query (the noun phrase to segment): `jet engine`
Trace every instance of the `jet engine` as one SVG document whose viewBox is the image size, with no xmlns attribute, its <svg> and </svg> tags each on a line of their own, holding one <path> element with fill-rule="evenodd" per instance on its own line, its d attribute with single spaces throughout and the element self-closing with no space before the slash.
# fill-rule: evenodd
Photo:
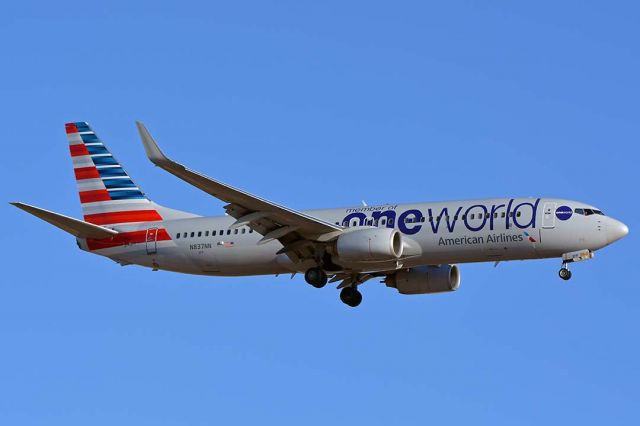
<svg viewBox="0 0 640 426">
<path fill-rule="evenodd" d="M 389 276 L 385 280 L 385 284 L 389 287 L 396 288 L 400 294 L 423 294 L 456 291 L 459 287 L 460 283 L 460 273 L 457 265 L 441 265 L 439 266 L 427 266 L 401 270 Z"/>
<path fill-rule="evenodd" d="M 395 260 L 402 256 L 403 250 L 403 245 L 401 233 L 397 230 L 389 228 L 369 228 L 357 230 L 340 235 L 336 242 L 335 248 L 338 260 L 350 262 L 375 261 L 384 261 Z"/>
</svg>

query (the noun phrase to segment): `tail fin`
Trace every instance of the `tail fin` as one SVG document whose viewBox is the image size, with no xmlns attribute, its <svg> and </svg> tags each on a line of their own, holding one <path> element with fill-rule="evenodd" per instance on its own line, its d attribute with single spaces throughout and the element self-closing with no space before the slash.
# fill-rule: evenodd
<svg viewBox="0 0 640 426">
<path fill-rule="evenodd" d="M 65 125 L 70 146 L 70 150 L 84 218 L 86 222 L 98 225 L 109 225 L 159 221 L 163 220 L 157 205 L 149 200 L 129 176 L 92 129 L 86 122 L 73 122 Z"/>
</svg>

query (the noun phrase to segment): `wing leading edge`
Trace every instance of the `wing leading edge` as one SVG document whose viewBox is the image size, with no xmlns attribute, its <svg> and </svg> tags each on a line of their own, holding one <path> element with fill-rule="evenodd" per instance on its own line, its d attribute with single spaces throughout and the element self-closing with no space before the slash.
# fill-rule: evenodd
<svg viewBox="0 0 640 426">
<path fill-rule="evenodd" d="M 298 258 L 303 257 L 299 250 L 302 246 L 310 244 L 315 241 L 323 242 L 331 239 L 341 234 L 344 228 L 253 195 L 189 169 L 183 165 L 170 159 L 162 152 L 153 138 L 142 123 L 136 122 L 148 158 L 152 163 L 205 192 L 219 199 L 228 203 L 225 207 L 226 212 L 237 220 L 231 227 L 249 226 L 264 236 L 262 243 L 277 239 L 286 247 L 281 252 L 298 251 Z"/>
</svg>

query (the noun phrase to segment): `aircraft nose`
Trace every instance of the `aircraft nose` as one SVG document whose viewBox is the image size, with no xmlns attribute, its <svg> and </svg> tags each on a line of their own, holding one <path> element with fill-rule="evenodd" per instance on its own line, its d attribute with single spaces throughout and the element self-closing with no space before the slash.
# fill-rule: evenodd
<svg viewBox="0 0 640 426">
<path fill-rule="evenodd" d="M 610 244 L 624 237 L 628 234 L 629 231 L 628 226 L 618 220 L 612 219 L 610 223 L 607 226 L 607 239 L 609 244 Z"/>
</svg>

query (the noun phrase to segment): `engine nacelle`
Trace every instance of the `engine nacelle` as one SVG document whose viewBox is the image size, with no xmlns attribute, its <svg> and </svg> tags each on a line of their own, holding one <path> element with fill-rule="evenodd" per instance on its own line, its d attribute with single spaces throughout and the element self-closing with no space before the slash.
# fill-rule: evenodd
<svg viewBox="0 0 640 426">
<path fill-rule="evenodd" d="M 403 250 L 403 245 L 401 233 L 397 230 L 389 228 L 369 228 L 357 230 L 340 235 L 336 242 L 336 253 L 339 260 L 351 262 L 368 261 L 384 261 L 395 260 L 402 256 Z"/>
<path fill-rule="evenodd" d="M 460 273 L 457 265 L 442 265 L 440 266 L 429 266 L 407 269 L 398 271 L 394 274 L 387 277 L 385 282 L 388 287 L 396 288 L 400 294 L 423 294 L 456 291 L 460 285 Z"/>
</svg>

